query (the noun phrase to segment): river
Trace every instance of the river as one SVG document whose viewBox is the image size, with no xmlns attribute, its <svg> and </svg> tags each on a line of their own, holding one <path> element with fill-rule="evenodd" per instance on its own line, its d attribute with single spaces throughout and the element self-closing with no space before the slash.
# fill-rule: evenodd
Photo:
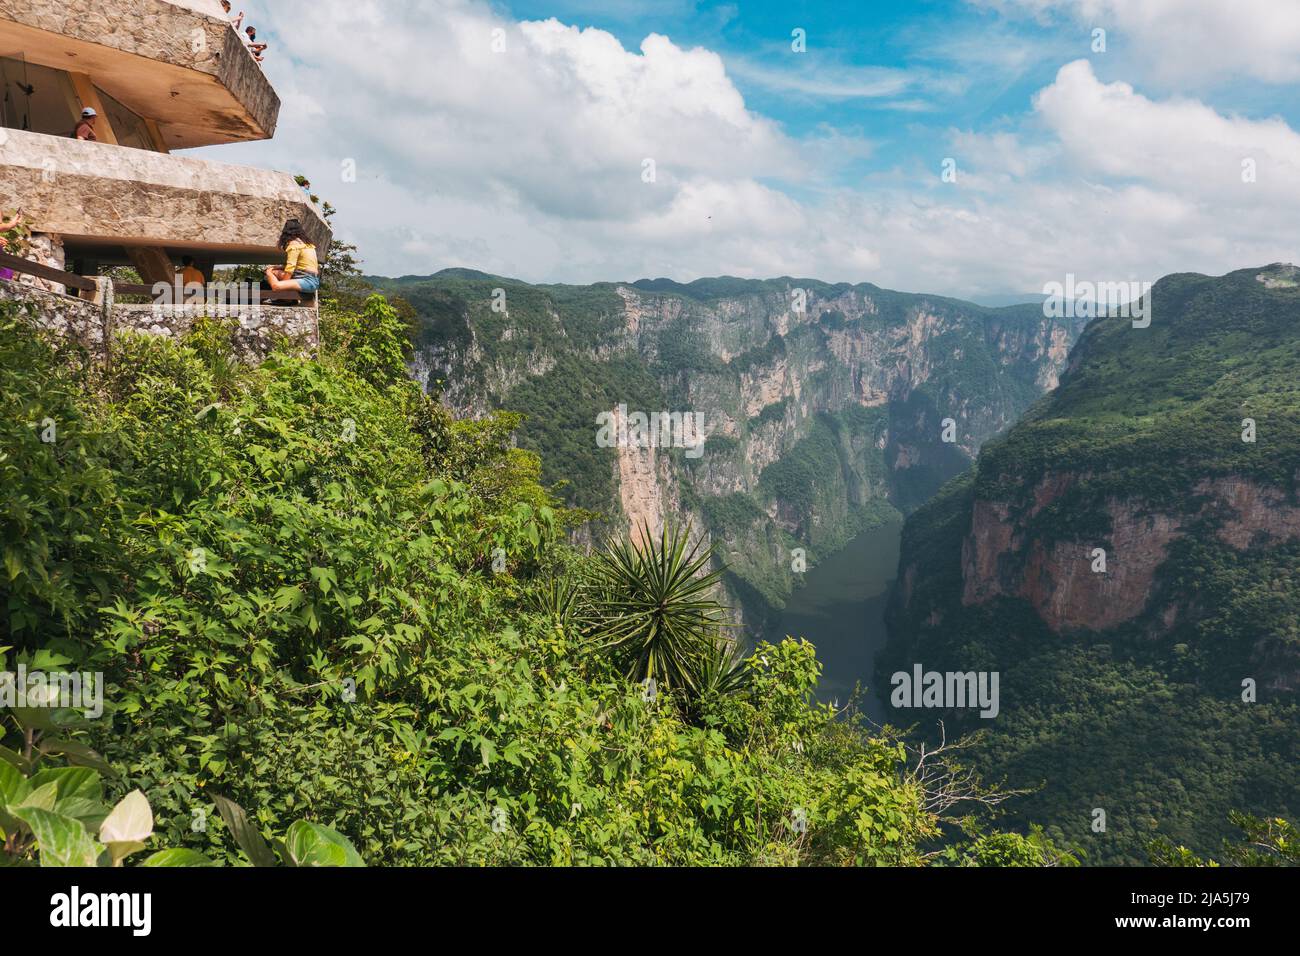
<svg viewBox="0 0 1300 956">
<path fill-rule="evenodd" d="M 897 573 L 902 522 L 892 522 L 861 533 L 840 550 L 806 571 L 804 584 L 789 599 L 773 636 L 776 640 L 787 634 L 805 638 L 814 644 L 824 669 L 818 696 L 825 701 L 846 702 L 857 682 L 869 688 L 860 705 L 870 719 L 883 723 L 886 712 L 871 687 L 874 654 L 885 644 L 884 610 L 890 588 Z"/>
</svg>

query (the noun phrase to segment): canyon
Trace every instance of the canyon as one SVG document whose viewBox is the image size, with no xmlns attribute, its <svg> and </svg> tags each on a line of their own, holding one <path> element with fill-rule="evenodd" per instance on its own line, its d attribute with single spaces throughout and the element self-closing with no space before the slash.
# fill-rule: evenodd
<svg viewBox="0 0 1300 956">
<path fill-rule="evenodd" d="M 1228 833 L 1228 811 L 1294 812 L 1300 667 L 1300 428 L 1294 384 L 1300 361 L 1300 292 L 1287 265 L 1217 276 L 1173 275 L 1158 281 L 1139 305 L 1149 324 L 1121 314 L 1076 319 L 1036 304 L 991 309 L 948 298 L 794 279 L 534 286 L 461 270 L 378 283 L 411 302 L 418 317 L 412 372 L 447 405 L 470 416 L 505 407 L 530 415 L 517 440 L 541 455 L 544 479 L 587 518 L 577 542 L 687 520 L 726 568 L 724 596 L 751 638 L 824 627 L 827 699 L 843 701 L 865 675 L 867 713 L 916 737 L 978 731 L 967 754 L 982 777 L 1025 790 L 1010 813 L 1021 826 L 1043 821 L 1051 839 L 1083 847 L 1093 862 L 1141 864 L 1156 835 L 1208 852 Z M 920 664 L 940 672 L 999 674 L 1001 702 L 995 719 L 958 709 L 898 710 L 883 699 L 892 675 Z M 672 447 L 597 448 L 595 418 L 620 407 L 702 414 L 707 441 L 698 460 Z M 896 575 L 839 549 L 852 542 L 890 553 L 904 516 Z M 1110 831 L 1097 835 L 1081 807 L 1109 807 Z M 863 620 L 825 622 L 827 613 Z"/>
<path fill-rule="evenodd" d="M 802 279 L 707 279 L 685 284 L 662 280 L 571 286 L 538 286 L 464 270 L 447 270 L 432 276 L 370 280 L 411 302 L 419 318 L 412 373 L 461 414 L 480 415 L 499 407 L 527 414 L 519 444 L 540 452 L 545 473 L 568 504 L 590 510 L 596 519 L 585 535 L 686 521 L 712 543 L 726 571 L 727 596 L 752 634 L 771 624 L 800 578 L 791 556 L 800 548 L 810 565 L 845 545 L 856 533 L 907 514 L 970 464 L 984 442 L 1009 426 L 1037 397 L 1055 387 L 1087 318 L 1047 318 L 1036 304 L 988 308 L 950 298 Z M 699 415 L 708 438 L 702 450 L 619 446 L 596 453 L 596 417 L 612 415 L 619 407 Z"/>
</svg>

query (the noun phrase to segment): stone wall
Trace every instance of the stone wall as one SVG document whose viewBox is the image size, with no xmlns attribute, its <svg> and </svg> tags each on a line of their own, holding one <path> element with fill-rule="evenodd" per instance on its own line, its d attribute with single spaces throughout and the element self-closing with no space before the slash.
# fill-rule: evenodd
<svg viewBox="0 0 1300 956">
<path fill-rule="evenodd" d="M 61 237 L 49 234 L 36 233 L 31 236 L 27 250 L 22 257 L 54 269 L 63 270 L 65 266 L 65 258 Z M 59 295 L 63 295 L 67 291 L 64 285 L 31 275 L 16 273 L 13 279 L 16 283 Z"/>
<path fill-rule="evenodd" d="M 32 307 L 34 316 L 39 325 L 75 342 L 94 354 L 103 356 L 104 350 L 104 314 L 102 306 L 85 300 L 10 281 L 0 280 L 0 302 L 18 302 Z"/>
<path fill-rule="evenodd" d="M 243 361 L 256 362 L 265 358 L 279 342 L 286 342 L 296 354 L 307 355 L 314 354 L 318 345 L 317 310 L 309 307 L 229 306 L 221 310 L 203 306 L 158 307 L 153 305 L 115 305 L 112 310 L 114 333 L 129 330 L 174 338 L 183 335 L 196 319 L 207 314 L 239 322 L 232 343 L 234 354 Z"/>
<path fill-rule="evenodd" d="M 314 354 L 319 346 L 317 309 L 306 307 L 241 306 L 217 307 L 193 306 L 161 307 L 150 305 L 117 305 L 110 302 L 106 305 L 0 280 L 0 301 L 15 301 L 32 306 L 39 325 L 74 341 L 102 359 L 108 357 L 105 343 L 124 329 L 172 338 L 182 336 L 198 317 L 208 314 L 239 323 L 232 340 L 233 354 L 242 361 L 253 363 L 263 360 L 281 341 L 287 343 L 292 351 L 305 356 Z"/>
</svg>

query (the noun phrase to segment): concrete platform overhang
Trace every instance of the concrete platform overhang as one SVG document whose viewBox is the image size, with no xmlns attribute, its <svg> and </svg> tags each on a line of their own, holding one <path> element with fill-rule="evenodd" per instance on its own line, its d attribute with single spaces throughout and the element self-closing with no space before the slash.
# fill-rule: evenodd
<svg viewBox="0 0 1300 956">
<path fill-rule="evenodd" d="M 0 54 L 59 70 L 89 75 L 95 84 L 136 113 L 157 123 L 166 147 L 172 149 L 272 138 L 281 102 L 268 80 L 224 15 L 217 0 L 113 0 L 104 4 L 77 0 L 0 0 Z"/>
<path fill-rule="evenodd" d="M 115 262 L 125 247 L 161 247 L 175 256 L 185 253 L 225 263 L 275 262 L 283 257 L 276 244 L 285 220 L 296 217 L 322 254 L 328 247 L 331 231 L 305 193 L 288 173 L 221 163 L 28 132 L 0 129 L 0 209 L 24 208 L 33 230 L 61 235 L 68 258 L 84 256 L 106 263 Z"/>
</svg>

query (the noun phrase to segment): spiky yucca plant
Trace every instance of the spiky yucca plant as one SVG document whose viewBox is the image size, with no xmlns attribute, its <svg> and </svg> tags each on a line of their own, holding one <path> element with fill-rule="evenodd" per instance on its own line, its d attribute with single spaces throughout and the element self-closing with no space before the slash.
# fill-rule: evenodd
<svg viewBox="0 0 1300 956">
<path fill-rule="evenodd" d="M 657 538 L 643 521 L 640 545 L 628 540 L 611 540 L 594 559 L 588 633 L 630 679 L 639 683 L 651 678 L 661 687 L 680 691 L 693 698 L 731 685 L 724 677 L 735 668 L 730 656 L 720 662 L 722 648 L 731 644 L 722 637 L 726 608 L 711 596 L 721 577 L 721 571 L 707 571 L 713 550 L 689 543 L 689 528 L 664 526 Z"/>
</svg>

